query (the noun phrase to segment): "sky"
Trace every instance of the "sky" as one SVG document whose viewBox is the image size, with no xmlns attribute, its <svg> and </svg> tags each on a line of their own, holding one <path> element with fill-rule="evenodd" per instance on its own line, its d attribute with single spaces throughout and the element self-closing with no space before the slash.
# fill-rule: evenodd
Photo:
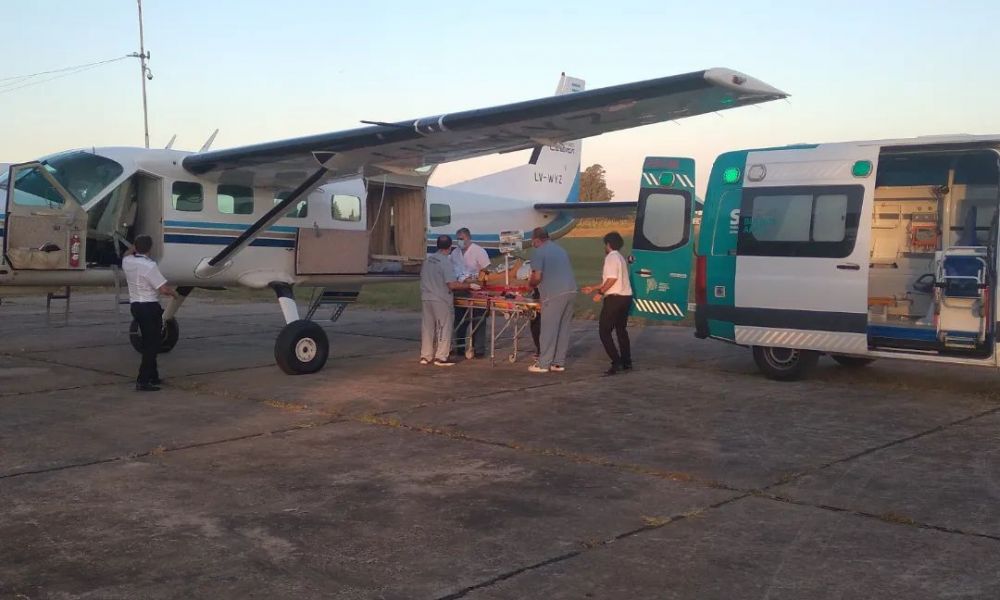
<svg viewBox="0 0 1000 600">
<path fill-rule="evenodd" d="M 154 79 L 148 82 L 151 147 L 162 147 L 176 133 L 176 148 L 197 150 L 217 127 L 216 149 L 361 126 L 359 120 L 396 121 L 552 95 L 561 72 L 586 79 L 588 89 L 718 67 L 740 70 L 791 94 L 790 99 L 590 138 L 583 143 L 583 165 L 602 163 L 617 200 L 635 199 L 645 156 L 694 156 L 699 195 L 715 156 L 727 150 L 805 142 L 825 142 L 956 133 L 1000 133 L 1000 88 L 993 40 L 1000 17 L 1000 3 L 992 0 L 768 1 L 677 2 L 672 0 L 441 2 L 306 0 L 144 0 L 145 38 Z M 2 2 L 0 55 L 7 58 L 0 70 L 0 162 L 24 161 L 67 148 L 144 144 L 138 59 L 122 60 L 49 81 L 8 78 L 121 57 L 138 50 L 136 0 Z M 441 165 L 430 184 L 444 185 L 527 161 L 522 153 Z"/>
</svg>

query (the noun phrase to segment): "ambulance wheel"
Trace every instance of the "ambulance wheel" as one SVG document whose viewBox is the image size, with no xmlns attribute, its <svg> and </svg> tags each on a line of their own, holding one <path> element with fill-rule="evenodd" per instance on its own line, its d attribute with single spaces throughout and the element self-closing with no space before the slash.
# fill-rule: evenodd
<svg viewBox="0 0 1000 600">
<path fill-rule="evenodd" d="M 833 354 L 831 356 L 836 362 L 842 366 L 850 368 L 862 368 L 872 363 L 875 359 L 859 357 Z"/>
<path fill-rule="evenodd" d="M 790 381 L 799 379 L 818 362 L 819 354 L 813 351 L 784 348 L 753 346 L 753 353 L 754 361 L 762 373 L 770 379 L 782 381 Z"/>
<path fill-rule="evenodd" d="M 171 351 L 176 345 L 179 339 L 179 327 L 176 319 L 165 320 L 163 325 L 161 345 L 159 349 L 159 353 L 166 353 Z M 142 338 L 137 321 L 133 319 L 129 328 L 129 339 L 132 346 L 136 352 L 142 353 Z"/>
<path fill-rule="evenodd" d="M 324 330 L 316 323 L 306 320 L 297 320 L 285 326 L 281 331 L 276 339 L 274 351 L 275 359 L 278 366 L 284 373 L 291 375 L 316 373 L 325 365 L 329 352 L 328 339 Z"/>
</svg>

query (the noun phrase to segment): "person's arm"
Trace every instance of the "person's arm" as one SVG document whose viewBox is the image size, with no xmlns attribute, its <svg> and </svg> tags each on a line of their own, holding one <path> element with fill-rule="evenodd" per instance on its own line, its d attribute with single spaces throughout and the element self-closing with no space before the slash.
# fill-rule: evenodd
<svg viewBox="0 0 1000 600">
<path fill-rule="evenodd" d="M 544 256 L 537 249 L 531 257 L 532 263 L 532 269 L 528 283 L 529 287 L 537 289 L 543 278 L 544 264 Z"/>
<path fill-rule="evenodd" d="M 167 285 L 167 281 L 160 271 L 157 265 L 154 264 L 150 269 L 146 275 L 149 280 L 152 287 L 156 288 L 159 293 L 171 297 L 176 297 L 177 293 L 171 286 Z"/>
</svg>

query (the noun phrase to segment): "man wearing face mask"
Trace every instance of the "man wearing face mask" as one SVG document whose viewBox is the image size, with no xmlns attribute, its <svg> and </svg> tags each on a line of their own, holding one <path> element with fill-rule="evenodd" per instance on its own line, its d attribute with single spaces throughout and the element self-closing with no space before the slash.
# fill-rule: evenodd
<svg viewBox="0 0 1000 600">
<path fill-rule="evenodd" d="M 437 251 L 426 258 L 421 270 L 422 329 L 421 334 L 421 353 L 420 364 L 425 365 L 433 362 L 437 366 L 452 366 L 456 364 L 449 359 L 454 315 L 453 309 L 454 303 L 453 292 L 459 290 L 480 289 L 476 283 L 467 283 L 457 282 L 449 254 L 453 253 L 451 236 L 443 235 L 438 237 L 436 244 Z"/>
<path fill-rule="evenodd" d="M 457 244 L 457 251 L 452 251 L 451 258 L 458 281 L 475 280 L 479 274 L 491 265 L 487 251 L 472 241 L 470 230 L 463 227 L 456 232 Z M 459 324 L 456 330 L 456 351 L 464 353 L 469 324 L 468 320 L 462 321 L 467 311 L 463 308 L 455 308 L 454 321 Z M 481 357 L 485 355 L 485 328 L 481 323 L 473 332 L 474 357 Z M 485 310 L 473 310 L 470 315 L 473 323 L 478 323 L 483 317 Z"/>
<path fill-rule="evenodd" d="M 618 232 L 610 232 L 603 239 L 606 255 L 602 274 L 603 282 L 599 285 L 582 287 L 581 291 L 586 294 L 595 293 L 593 300 L 597 302 L 603 301 L 599 324 L 599 333 L 601 341 L 611 361 L 611 367 L 606 371 L 606 375 L 615 375 L 619 369 L 628 370 L 632 368 L 629 336 L 627 330 L 628 315 L 632 302 L 632 290 L 629 279 L 627 262 L 619 251 L 624 246 L 624 240 Z M 620 350 L 615 347 L 612 337 L 612 330 L 616 333 Z"/>
<path fill-rule="evenodd" d="M 538 227 L 533 230 L 531 240 L 534 252 L 531 258 L 531 273 L 529 285 L 537 288 L 540 294 L 542 316 L 540 336 L 540 351 L 537 363 L 529 367 L 529 371 L 537 373 L 565 371 L 565 364 L 569 343 L 570 328 L 577 286 L 569 257 L 565 250 L 550 240 L 548 233 L 544 228 Z"/>
</svg>

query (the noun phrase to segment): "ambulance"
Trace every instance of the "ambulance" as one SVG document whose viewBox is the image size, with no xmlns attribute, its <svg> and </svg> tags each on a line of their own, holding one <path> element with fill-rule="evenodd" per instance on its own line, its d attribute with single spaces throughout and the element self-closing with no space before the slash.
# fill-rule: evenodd
<svg viewBox="0 0 1000 600">
<path fill-rule="evenodd" d="M 644 170 L 634 234 L 631 277 L 635 294 L 634 314 L 650 319 L 680 321 L 692 312 L 696 336 L 748 347 L 762 374 L 777 380 L 799 379 L 826 354 L 845 367 L 860 368 L 880 358 L 998 367 L 996 307 L 1000 136 L 955 135 L 906 139 L 791 146 L 729 152 L 717 157 L 710 174 L 698 236 L 691 231 L 695 208 L 693 164 L 687 164 L 683 181 L 665 167 Z"/>
</svg>

